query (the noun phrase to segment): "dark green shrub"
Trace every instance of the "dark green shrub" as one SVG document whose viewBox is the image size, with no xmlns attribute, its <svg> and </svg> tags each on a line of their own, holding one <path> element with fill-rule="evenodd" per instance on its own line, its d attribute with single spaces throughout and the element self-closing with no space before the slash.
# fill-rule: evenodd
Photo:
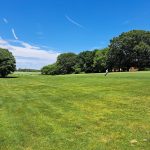
<svg viewBox="0 0 150 150">
<path fill-rule="evenodd" d="M 44 66 L 41 70 L 41 74 L 46 75 L 55 75 L 59 74 L 60 71 L 58 65 L 55 63 L 50 65 Z"/>
</svg>

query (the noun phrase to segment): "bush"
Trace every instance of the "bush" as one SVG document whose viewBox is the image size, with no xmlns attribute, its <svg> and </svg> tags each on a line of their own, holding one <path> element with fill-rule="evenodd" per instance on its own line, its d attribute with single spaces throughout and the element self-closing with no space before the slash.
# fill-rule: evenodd
<svg viewBox="0 0 150 150">
<path fill-rule="evenodd" d="M 45 66 L 41 69 L 41 73 L 44 75 L 55 75 L 59 74 L 60 70 L 59 72 L 59 68 L 57 64 L 55 63 L 50 65 Z"/>
</svg>

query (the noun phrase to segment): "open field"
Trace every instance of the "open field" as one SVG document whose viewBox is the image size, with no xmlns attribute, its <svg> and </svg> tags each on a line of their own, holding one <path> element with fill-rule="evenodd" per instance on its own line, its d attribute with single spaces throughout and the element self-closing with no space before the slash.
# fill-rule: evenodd
<svg viewBox="0 0 150 150">
<path fill-rule="evenodd" d="M 0 149 L 3 150 L 149 150 L 150 148 L 150 72 L 138 72 L 134 73 L 111 73 L 106 77 L 102 74 L 87 74 L 75 75 L 53 76 L 43 76 L 36 73 L 28 74 L 15 73 L 12 78 L 0 79 Z"/>
</svg>

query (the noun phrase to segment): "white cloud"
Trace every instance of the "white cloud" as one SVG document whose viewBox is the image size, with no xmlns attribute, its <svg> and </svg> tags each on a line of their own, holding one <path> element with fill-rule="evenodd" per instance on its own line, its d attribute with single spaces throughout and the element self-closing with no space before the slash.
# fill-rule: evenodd
<svg viewBox="0 0 150 150">
<path fill-rule="evenodd" d="M 0 46 L 3 45 L 7 44 L 7 41 L 3 40 L 0 36 Z"/>
<path fill-rule="evenodd" d="M 6 23 L 7 25 L 8 22 L 9 21 L 5 18 L 3 18 L 4 23 Z"/>
<path fill-rule="evenodd" d="M 83 28 L 84 28 L 82 25 L 72 19 L 68 16 L 66 14 L 65 18 L 70 22 L 78 27 Z"/>
<path fill-rule="evenodd" d="M 18 37 L 17 37 L 14 29 L 12 28 L 11 30 L 13 35 L 16 40 L 18 40 Z"/>
<path fill-rule="evenodd" d="M 3 48 L 9 49 L 12 52 L 16 59 L 17 64 L 17 68 L 28 68 L 39 69 L 45 65 L 47 65 L 55 62 L 57 57 L 60 53 L 55 52 L 55 51 L 43 49 L 43 48 L 31 45 L 28 43 L 22 41 L 14 40 L 3 40 L 1 37 L 0 42 L 0 47 Z"/>
</svg>

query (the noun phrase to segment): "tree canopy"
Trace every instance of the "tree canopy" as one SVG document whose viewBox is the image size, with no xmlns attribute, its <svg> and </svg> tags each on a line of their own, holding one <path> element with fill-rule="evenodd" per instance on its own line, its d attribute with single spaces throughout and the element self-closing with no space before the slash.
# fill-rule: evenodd
<svg viewBox="0 0 150 150">
<path fill-rule="evenodd" d="M 121 68 L 129 70 L 130 67 L 137 67 L 140 69 L 144 68 L 149 66 L 150 58 L 150 32 L 148 31 L 138 30 L 135 30 L 124 33 L 123 33 L 119 36 L 112 39 L 109 46 L 110 49 L 108 53 L 108 61 L 109 68 Z"/>
<path fill-rule="evenodd" d="M 103 48 L 105 49 L 98 50 L 98 49 L 93 51 L 95 52 L 95 53 L 93 61 L 94 72 L 98 72 L 96 73 L 101 72 L 105 72 L 105 71 L 107 68 L 106 62 L 107 60 L 107 55 L 109 48 Z"/>
<path fill-rule="evenodd" d="M 5 77 L 9 74 L 15 71 L 16 67 L 16 62 L 14 57 L 11 52 L 10 52 L 6 49 L 4 49 L 0 48 L 0 75 L 1 77 Z"/>
<path fill-rule="evenodd" d="M 78 64 L 80 67 L 82 72 L 89 73 L 93 72 L 94 68 L 93 67 L 94 53 L 93 51 L 84 51 L 80 53 L 79 53 L 77 58 L 78 60 Z"/>
<path fill-rule="evenodd" d="M 59 66 L 60 72 L 62 74 L 69 74 L 74 72 L 74 68 L 76 64 L 77 60 L 77 55 L 73 53 L 62 53 L 64 54 L 60 54 L 57 59 L 57 66 Z"/>
<path fill-rule="evenodd" d="M 44 75 L 55 75 L 60 74 L 59 68 L 58 67 L 56 63 L 53 64 L 45 66 L 41 69 L 41 73 Z"/>
</svg>

